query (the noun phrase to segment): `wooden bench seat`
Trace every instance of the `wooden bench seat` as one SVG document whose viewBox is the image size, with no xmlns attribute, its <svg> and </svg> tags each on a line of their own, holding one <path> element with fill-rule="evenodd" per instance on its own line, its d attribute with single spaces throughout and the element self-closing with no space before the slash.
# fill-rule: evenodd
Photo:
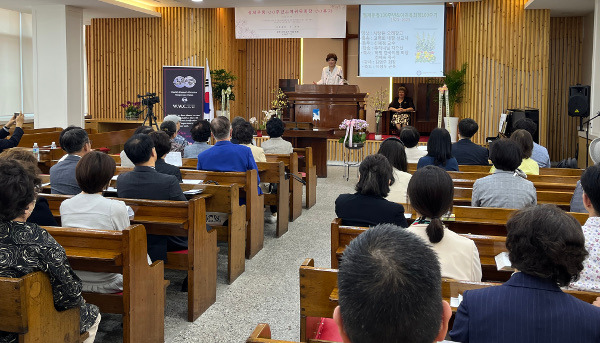
<svg viewBox="0 0 600 343">
<path fill-rule="evenodd" d="M 135 216 L 131 222 L 139 224 L 143 223 L 148 234 L 179 236 L 184 236 L 188 238 L 188 249 L 185 254 L 171 252 L 167 253 L 167 261 L 165 268 L 181 270 L 187 270 L 188 280 L 188 320 L 193 321 L 197 318 L 216 301 L 217 236 L 217 230 L 206 231 L 206 210 L 205 199 L 209 198 L 211 194 L 200 194 L 187 201 L 170 201 L 115 198 L 124 202 L 133 209 Z M 55 217 L 60 220 L 60 203 L 71 196 L 49 194 L 44 194 Z"/>
<path fill-rule="evenodd" d="M 293 152 L 297 153 L 299 161 L 299 171 L 302 175 L 303 179 L 306 183 L 306 196 L 305 207 L 308 209 L 315 205 L 317 199 L 316 195 L 317 179 L 316 170 L 316 166 L 313 157 L 313 152 L 311 147 L 307 147 L 305 148 L 294 148 Z"/>
<path fill-rule="evenodd" d="M 0 303 L 0 331 L 10 332 L 18 334 L 19 342 L 77 343 L 81 342 L 80 332 L 80 311 L 78 307 L 63 311 L 57 311 L 54 306 L 52 286 L 47 275 L 42 272 L 35 272 L 19 278 L 8 278 L 0 277 L 0 292 L 2 296 Z"/>
<path fill-rule="evenodd" d="M 570 176 L 575 176 L 580 177 L 584 169 L 562 168 L 539 168 L 540 175 Z M 464 172 L 489 173 L 491 166 L 471 165 L 459 165 L 459 172 Z M 417 163 L 408 163 L 408 172 L 413 173 L 416 169 Z"/>
<path fill-rule="evenodd" d="M 554 204 L 567 212 L 570 208 L 570 203 L 573 193 L 571 192 L 563 192 L 545 191 L 537 190 L 537 204 Z M 454 187 L 454 205 L 461 206 L 470 206 L 472 197 L 472 188 Z"/>
<path fill-rule="evenodd" d="M 55 240 L 64 247 L 71 266 L 74 270 L 101 272 L 119 273 L 123 275 L 123 292 L 119 294 L 108 294 L 83 292 L 84 298 L 90 303 L 97 305 L 102 312 L 123 314 L 123 342 L 130 342 L 142 341 L 153 342 L 164 341 L 164 308 L 165 300 L 164 277 L 164 266 L 163 261 L 157 261 L 148 266 L 147 256 L 146 233 L 143 225 L 132 225 L 122 231 L 95 230 L 76 228 L 44 227 Z"/>
<path fill-rule="evenodd" d="M 301 215 L 302 211 L 302 196 L 303 188 L 300 182 L 292 177 L 289 177 L 289 192 L 290 196 L 289 207 L 290 221 L 293 221 Z M 284 154 L 266 154 L 267 162 L 283 162 L 288 173 L 295 175 L 300 178 L 298 156 L 297 152 L 288 155 Z"/>
</svg>

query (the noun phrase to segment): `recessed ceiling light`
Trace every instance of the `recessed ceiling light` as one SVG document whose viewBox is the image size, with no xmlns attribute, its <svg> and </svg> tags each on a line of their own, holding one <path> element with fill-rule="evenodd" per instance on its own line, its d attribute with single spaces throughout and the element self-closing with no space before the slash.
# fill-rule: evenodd
<svg viewBox="0 0 600 343">
<path fill-rule="evenodd" d="M 194 2 L 201 2 L 204 0 L 191 0 Z"/>
</svg>

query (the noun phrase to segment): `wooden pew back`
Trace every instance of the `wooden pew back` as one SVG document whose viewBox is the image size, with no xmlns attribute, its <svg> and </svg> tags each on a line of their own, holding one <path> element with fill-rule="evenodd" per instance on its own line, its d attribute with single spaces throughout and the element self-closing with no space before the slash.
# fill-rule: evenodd
<svg viewBox="0 0 600 343">
<path fill-rule="evenodd" d="M 122 231 L 104 230 L 95 230 L 75 228 L 45 227 L 55 240 L 64 247 L 71 266 L 76 270 L 118 273 L 123 275 L 123 295 L 92 293 L 82 293 L 87 301 L 100 307 L 101 312 L 118 313 L 123 315 L 123 326 L 124 342 L 145 341 L 164 341 L 164 306 L 165 302 L 164 281 L 164 265 L 162 261 L 156 261 L 150 267 L 147 262 L 147 255 L 146 232 L 142 225 L 132 225 Z"/>
<path fill-rule="evenodd" d="M 246 343 L 296 343 L 296 342 L 271 339 L 271 330 L 269 324 L 263 323 L 259 323 L 256 327 L 250 336 L 246 341 Z M 327 341 L 312 339 L 310 343 L 332 343 Z"/>
<path fill-rule="evenodd" d="M 306 183 L 306 208 L 311 208 L 316 202 L 316 190 L 317 182 L 316 167 L 313 155 L 312 147 L 307 147 L 305 148 L 294 148 L 293 152 L 297 153 L 299 160 L 299 172 L 304 173 L 303 179 Z"/>
<path fill-rule="evenodd" d="M 290 207 L 290 221 L 293 221 L 301 215 L 302 211 L 302 193 L 303 191 L 302 184 L 292 177 L 289 178 Z M 298 154 L 295 151 L 291 154 L 266 154 L 267 162 L 283 162 L 286 168 L 289 173 L 300 177 L 298 161 Z"/>
<path fill-rule="evenodd" d="M 539 170 L 541 175 L 569 176 L 575 176 L 580 177 L 584 169 L 560 168 L 540 168 Z M 471 165 L 459 165 L 459 171 L 462 172 L 488 173 L 489 173 L 491 166 Z M 416 169 L 416 163 L 408 163 L 408 172 L 413 173 Z"/>
<path fill-rule="evenodd" d="M 80 327 L 79 308 L 74 308 L 64 311 L 57 311 L 54 306 L 52 286 L 47 275 L 42 272 L 35 272 L 19 278 L 0 278 L 0 293 L 2 297 L 0 304 L 0 331 L 10 332 L 19 334 L 19 342 L 55 342 L 78 343 L 80 339 L 79 329 Z"/>
<path fill-rule="evenodd" d="M 527 175 L 527 179 L 535 184 L 538 183 L 557 183 L 569 185 L 573 185 L 573 189 L 575 185 L 580 179 L 580 176 L 567 176 L 545 175 Z M 488 173 L 462 172 L 449 171 L 448 173 L 453 179 L 460 180 L 475 180 L 491 175 Z"/>
<path fill-rule="evenodd" d="M 325 317 L 331 318 L 334 310 L 337 305 L 329 299 L 333 289 L 337 287 L 337 270 L 333 269 L 314 268 L 314 259 L 305 259 L 300 268 L 299 272 L 300 278 L 300 321 L 301 325 L 300 340 L 305 343 L 310 339 L 315 337 L 320 318 Z"/>
<path fill-rule="evenodd" d="M 573 193 L 565 192 L 559 192 L 538 190 L 536 191 L 537 197 L 537 204 L 554 204 L 567 211 L 570 209 L 570 203 Z M 472 197 L 472 188 L 454 187 L 454 204 L 460 206 L 470 206 Z"/>
<path fill-rule="evenodd" d="M 264 193 L 264 205 L 276 205 L 278 209 L 276 232 L 276 236 L 279 237 L 283 235 L 288 230 L 289 222 L 289 192 L 288 181 L 286 178 L 285 164 L 281 161 L 277 162 L 257 162 L 257 166 L 259 171 L 259 175 L 261 182 L 277 184 L 277 193 L 272 194 Z"/>
</svg>

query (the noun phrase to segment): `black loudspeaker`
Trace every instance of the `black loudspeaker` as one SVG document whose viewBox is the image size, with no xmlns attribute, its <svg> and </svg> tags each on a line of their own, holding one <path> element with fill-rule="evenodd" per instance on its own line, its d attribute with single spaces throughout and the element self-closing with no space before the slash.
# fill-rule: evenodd
<svg viewBox="0 0 600 343">
<path fill-rule="evenodd" d="M 577 86 L 570 86 L 569 91 L 568 112 L 569 116 L 580 117 L 588 117 L 590 108 L 590 86 L 575 85 Z"/>
</svg>

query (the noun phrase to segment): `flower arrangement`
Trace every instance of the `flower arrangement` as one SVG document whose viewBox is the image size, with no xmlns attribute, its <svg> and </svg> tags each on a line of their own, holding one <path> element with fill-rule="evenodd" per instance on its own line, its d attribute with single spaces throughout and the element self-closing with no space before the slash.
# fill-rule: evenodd
<svg viewBox="0 0 600 343">
<path fill-rule="evenodd" d="M 261 112 L 263 113 L 262 120 L 259 121 L 256 117 L 251 117 L 249 120 L 250 124 L 257 130 L 265 130 L 266 128 L 266 124 L 272 117 L 277 116 L 277 111 L 275 110 L 265 110 Z"/>
<path fill-rule="evenodd" d="M 139 118 L 139 114 L 141 113 L 141 106 L 140 102 L 135 102 L 127 101 L 127 102 L 120 105 L 125 111 L 125 118 L 128 120 L 135 120 Z"/>
<path fill-rule="evenodd" d="M 354 119 L 350 120 L 346 119 L 338 126 L 342 130 L 346 130 L 346 135 L 339 140 L 340 144 L 346 142 L 346 144 L 350 142 L 358 144 L 363 144 L 366 140 L 366 134 L 369 124 L 364 120 L 358 119 Z M 349 138 L 351 134 L 351 139 Z"/>
<path fill-rule="evenodd" d="M 382 88 L 378 91 L 377 91 L 373 97 L 369 96 L 368 99 L 368 106 L 372 108 L 375 112 L 382 112 L 388 109 L 388 89 L 384 89 Z"/>
<path fill-rule="evenodd" d="M 271 93 L 275 95 L 275 99 L 271 102 L 272 109 L 282 111 L 286 108 L 287 108 L 289 103 L 288 100 L 287 96 L 280 87 L 276 89 L 273 89 Z"/>
</svg>

